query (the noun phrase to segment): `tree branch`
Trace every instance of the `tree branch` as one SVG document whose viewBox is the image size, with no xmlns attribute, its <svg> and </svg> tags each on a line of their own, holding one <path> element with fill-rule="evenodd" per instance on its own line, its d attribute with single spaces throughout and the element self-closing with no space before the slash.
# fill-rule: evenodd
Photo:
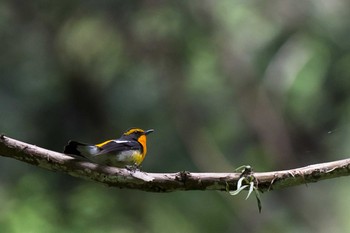
<svg viewBox="0 0 350 233">
<path fill-rule="evenodd" d="M 215 190 L 226 191 L 227 187 L 231 190 L 235 190 L 237 186 L 237 182 L 241 176 L 241 173 L 194 173 L 185 171 L 174 173 L 148 173 L 141 171 L 131 171 L 126 169 L 106 166 L 96 164 L 67 155 L 42 148 L 0 135 L 0 155 L 22 161 L 48 170 L 62 172 L 72 176 L 103 183 L 115 187 L 133 189 L 154 192 L 168 192 L 184 190 Z M 252 174 L 255 178 L 256 186 L 261 192 L 285 188 L 298 185 L 344 176 L 350 175 L 350 159 L 345 159 L 332 162 L 311 165 L 305 167 L 288 170 L 267 172 L 255 172 Z"/>
</svg>

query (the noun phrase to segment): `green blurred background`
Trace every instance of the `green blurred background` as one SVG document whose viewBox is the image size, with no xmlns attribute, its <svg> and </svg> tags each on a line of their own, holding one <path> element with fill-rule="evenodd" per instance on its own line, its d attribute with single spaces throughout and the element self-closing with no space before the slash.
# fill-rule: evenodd
<svg viewBox="0 0 350 233">
<path fill-rule="evenodd" d="M 59 152 L 69 139 L 95 143 L 118 136 L 129 127 L 153 128 L 157 131 L 150 135 L 148 142 L 149 150 L 142 169 L 149 172 L 174 172 L 186 170 L 198 172 L 230 172 L 240 165 L 249 164 L 257 171 L 281 170 L 349 157 L 350 71 L 350 2 L 345 0 L 297 1 L 209 1 L 85 1 L 1 0 L 0 8 L 0 131 L 8 136 Z M 234 197 L 222 192 L 207 192 L 193 191 L 162 194 L 112 188 L 31 166 L 15 160 L 0 157 L 0 232 L 169 232 L 349 232 L 350 226 L 347 211 L 350 207 L 349 182 L 343 178 L 262 194 L 263 212 L 259 215 L 254 197 L 244 202 L 245 194 Z"/>
</svg>

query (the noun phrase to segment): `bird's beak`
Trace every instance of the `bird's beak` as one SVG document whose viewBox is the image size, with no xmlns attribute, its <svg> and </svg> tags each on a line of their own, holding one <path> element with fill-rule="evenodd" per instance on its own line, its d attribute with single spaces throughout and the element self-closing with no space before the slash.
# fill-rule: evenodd
<svg viewBox="0 0 350 233">
<path fill-rule="evenodd" d="M 146 136 L 147 135 L 151 133 L 154 132 L 154 129 L 150 129 L 148 130 L 147 130 L 144 132 Z"/>
</svg>

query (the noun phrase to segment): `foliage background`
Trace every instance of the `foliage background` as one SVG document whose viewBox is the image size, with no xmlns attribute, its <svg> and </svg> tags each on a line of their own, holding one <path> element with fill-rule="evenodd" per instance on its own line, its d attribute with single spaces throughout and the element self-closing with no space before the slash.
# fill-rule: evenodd
<svg viewBox="0 0 350 233">
<path fill-rule="evenodd" d="M 153 128 L 157 131 L 149 137 L 149 152 L 142 169 L 151 172 L 173 172 L 185 170 L 204 172 L 228 172 L 243 164 L 249 164 L 257 171 L 279 170 L 349 157 L 349 147 L 350 29 L 348 23 L 350 2 L 345 0 L 269 1 L 155 1 L 40 1 L 2 0 L 0 4 L 0 130 L 6 135 L 59 152 L 70 138 L 91 143 L 117 137 L 129 127 Z M 183 192 L 160 194 L 110 188 L 64 175 L 50 172 L 10 159 L 0 158 L 0 225 L 3 232 L 294 232 L 347 232 L 350 227 L 347 214 L 350 205 L 349 186 L 345 178 L 263 194 L 263 212 L 259 215 L 254 198 L 244 202 L 244 195 L 235 198 L 220 192 Z"/>
</svg>

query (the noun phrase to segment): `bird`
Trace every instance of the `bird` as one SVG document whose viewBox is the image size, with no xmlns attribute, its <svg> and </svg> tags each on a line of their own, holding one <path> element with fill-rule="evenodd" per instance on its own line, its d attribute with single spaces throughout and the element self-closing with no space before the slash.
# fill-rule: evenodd
<svg viewBox="0 0 350 233">
<path fill-rule="evenodd" d="M 88 144 L 70 140 L 64 148 L 63 153 L 80 157 L 84 157 L 92 162 L 103 165 L 112 166 L 122 168 L 139 168 L 145 157 L 147 152 L 147 135 L 155 131 L 153 129 L 145 130 L 138 128 L 130 128 L 124 132 L 120 138 L 116 139 L 108 140 L 98 144 Z"/>
</svg>

